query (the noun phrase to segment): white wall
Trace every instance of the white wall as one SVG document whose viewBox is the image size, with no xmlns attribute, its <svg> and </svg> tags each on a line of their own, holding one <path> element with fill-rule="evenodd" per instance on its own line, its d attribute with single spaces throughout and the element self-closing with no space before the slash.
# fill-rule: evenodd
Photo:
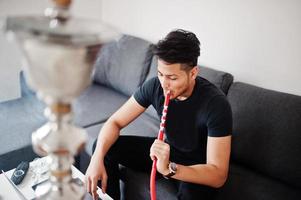
<svg viewBox="0 0 301 200">
<path fill-rule="evenodd" d="M 21 54 L 19 49 L 15 42 L 8 42 L 5 37 L 3 30 L 0 30 L 0 102 L 16 98 L 20 96 L 19 81 L 19 72 L 21 69 Z M 11 15 L 41 14 L 43 14 L 45 8 L 52 4 L 52 0 L 0 0 L 0 20 L 3 20 L 6 16 Z M 81 17 L 100 19 L 101 17 L 101 0 L 91 0 L 87 1 L 83 0 L 74 0 L 71 9 L 71 11 L 74 16 Z"/>
<path fill-rule="evenodd" d="M 198 63 L 214 68 L 227 71 L 233 74 L 236 81 L 241 81 L 276 90 L 301 95 L 301 38 L 301 0 L 295 0 L 176 0 L 88 0 L 74 0 L 72 12 L 75 16 L 87 17 L 101 19 L 115 26 L 124 32 L 139 36 L 154 42 L 163 37 L 171 30 L 175 28 L 181 28 L 190 30 L 196 33 L 202 44 L 202 54 Z M 11 99 L 19 96 L 18 74 L 21 63 L 21 55 L 15 43 L 8 43 L 0 30 L 0 101 Z M 8 15 L 40 13 L 50 4 L 51 0 L 0 0 L 0 19 Z"/>
<path fill-rule="evenodd" d="M 102 0 L 102 16 L 103 20 L 114 25 L 124 32 L 145 38 L 153 42 L 163 37 L 171 30 L 175 28 L 181 28 L 190 30 L 196 33 L 202 43 L 199 63 L 214 68 L 230 72 L 234 75 L 236 81 L 241 81 L 276 90 L 301 95 L 301 0 L 151 0 Z"/>
</svg>

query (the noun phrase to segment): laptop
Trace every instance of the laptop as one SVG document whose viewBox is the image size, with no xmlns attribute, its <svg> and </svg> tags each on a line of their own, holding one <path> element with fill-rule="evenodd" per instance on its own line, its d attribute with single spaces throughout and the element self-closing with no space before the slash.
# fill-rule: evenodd
<svg viewBox="0 0 301 200">
<path fill-rule="evenodd" d="M 4 176 L 8 181 L 14 189 L 19 197 L 20 200 L 29 200 L 11 180 L 6 174 L 3 170 L 1 170 L 4 175 Z M 91 194 L 90 193 L 86 193 L 84 199 L 85 200 L 93 200 L 93 198 Z M 43 181 L 37 184 L 32 186 L 33 190 L 35 190 L 38 185 L 46 181 L 48 180 L 46 180 L 44 181 Z M 75 178 L 74 181 L 78 182 L 79 184 L 83 184 L 83 183 L 79 178 Z M 102 200 L 99 196 L 98 200 Z M 30 199 L 33 200 L 35 199 Z"/>
</svg>

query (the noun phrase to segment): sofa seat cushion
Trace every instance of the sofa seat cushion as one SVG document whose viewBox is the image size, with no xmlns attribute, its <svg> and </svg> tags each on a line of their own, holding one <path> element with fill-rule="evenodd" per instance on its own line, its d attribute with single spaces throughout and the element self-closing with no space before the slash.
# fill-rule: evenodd
<svg viewBox="0 0 301 200">
<path fill-rule="evenodd" d="M 73 104 L 74 119 L 74 123 L 79 126 L 84 127 L 90 126 L 94 124 L 100 123 L 108 119 L 129 97 L 126 96 L 114 90 L 103 85 L 98 84 L 94 83 L 89 86 L 78 98 L 76 98 Z M 24 77 L 24 73 L 22 71 L 20 74 L 21 91 L 23 98 L 21 99 L 31 99 L 39 102 L 35 94 L 28 86 Z M 39 111 L 34 113 L 35 115 L 39 114 L 43 115 L 43 109 L 45 108 L 40 106 L 33 109 L 32 111 Z M 14 103 L 18 104 L 17 102 Z"/>
<path fill-rule="evenodd" d="M 145 79 L 151 62 L 152 56 L 150 49 L 150 42 L 144 40 L 133 36 L 128 35 L 124 35 L 116 41 L 106 44 L 101 50 L 96 61 L 95 66 L 94 81 L 98 83 L 103 84 L 116 90 L 128 96 L 132 95 Z"/>
<path fill-rule="evenodd" d="M 46 119 L 43 114 L 44 104 L 34 98 L 18 98 L 20 99 L 0 103 L 0 125 L 1 129 L 0 134 L 0 155 L 22 148 L 26 146 L 31 145 L 31 134 L 46 122 Z"/>
<path fill-rule="evenodd" d="M 151 137 L 157 137 L 157 135 L 159 128 L 159 121 L 154 119 L 146 114 L 144 113 L 141 115 L 135 120 L 126 127 L 122 129 L 120 134 L 123 135 L 133 135 Z M 104 123 L 102 123 L 86 128 L 86 130 L 88 134 L 88 141 L 86 145 L 86 152 L 90 155 L 92 155 L 92 147 L 94 142 L 97 138 L 100 131 Z"/>
<path fill-rule="evenodd" d="M 92 126 L 92 125 L 104 122 L 120 107 L 127 101 L 129 97 L 123 95 L 116 91 L 102 85 L 96 84 L 92 84 L 75 100 L 73 104 L 74 118 L 74 123 L 79 126 L 84 127 Z"/>
<path fill-rule="evenodd" d="M 301 155 L 301 97 L 293 95 L 265 89 L 244 83 L 236 82 L 229 88 L 228 98 L 232 108 L 233 116 L 233 126 L 232 157 L 233 160 L 272 177 L 281 180 L 286 183 L 301 188 L 301 160 L 299 155 Z"/>
<path fill-rule="evenodd" d="M 237 199 L 252 200 L 256 199 L 269 200 L 282 200 L 284 199 L 297 200 L 300 198 L 301 192 L 298 188 L 288 186 L 288 185 L 276 179 L 272 179 L 259 173 L 252 171 L 248 169 L 235 164 L 231 164 L 227 181 L 223 187 L 219 189 L 216 196 L 213 200 L 230 200 Z M 149 196 L 149 174 L 141 172 L 134 171 L 128 168 L 122 170 L 122 179 L 125 184 L 124 186 L 125 194 L 126 199 L 138 200 L 139 199 L 144 199 Z M 176 190 L 172 184 L 163 178 L 158 180 L 157 181 L 157 199 L 167 199 L 169 200 L 176 199 Z"/>
<path fill-rule="evenodd" d="M 269 177 L 250 169 L 235 164 L 231 164 L 230 166 L 228 179 L 223 187 L 219 189 L 215 200 L 231 200 L 235 199 L 252 200 L 258 199 L 265 200 L 281 200 L 285 199 L 296 200 L 300 199 L 301 194 L 301 190 L 295 187 L 287 185 L 282 181 L 275 179 Z"/>
</svg>

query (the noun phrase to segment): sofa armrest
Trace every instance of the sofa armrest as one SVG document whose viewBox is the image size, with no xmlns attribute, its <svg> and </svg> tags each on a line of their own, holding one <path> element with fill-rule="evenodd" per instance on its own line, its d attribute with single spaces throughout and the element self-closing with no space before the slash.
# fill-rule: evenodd
<svg viewBox="0 0 301 200">
<path fill-rule="evenodd" d="M 29 87 L 25 78 L 24 72 L 22 71 L 20 71 L 19 76 L 20 84 L 21 96 L 23 97 L 30 96 L 34 96 L 35 94 L 35 92 Z"/>
</svg>

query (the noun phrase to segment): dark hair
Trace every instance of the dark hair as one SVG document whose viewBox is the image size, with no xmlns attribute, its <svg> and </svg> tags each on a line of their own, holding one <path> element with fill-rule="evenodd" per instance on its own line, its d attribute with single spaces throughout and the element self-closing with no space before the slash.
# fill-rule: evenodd
<svg viewBox="0 0 301 200">
<path fill-rule="evenodd" d="M 178 29 L 177 30 L 171 31 L 165 38 L 161 40 L 155 45 L 153 45 L 152 50 L 154 54 L 154 55 L 158 56 L 158 58 L 170 64 L 172 64 L 179 63 L 188 65 L 190 68 L 196 66 L 198 57 L 200 54 L 200 43 L 195 34 L 186 30 Z"/>
</svg>

